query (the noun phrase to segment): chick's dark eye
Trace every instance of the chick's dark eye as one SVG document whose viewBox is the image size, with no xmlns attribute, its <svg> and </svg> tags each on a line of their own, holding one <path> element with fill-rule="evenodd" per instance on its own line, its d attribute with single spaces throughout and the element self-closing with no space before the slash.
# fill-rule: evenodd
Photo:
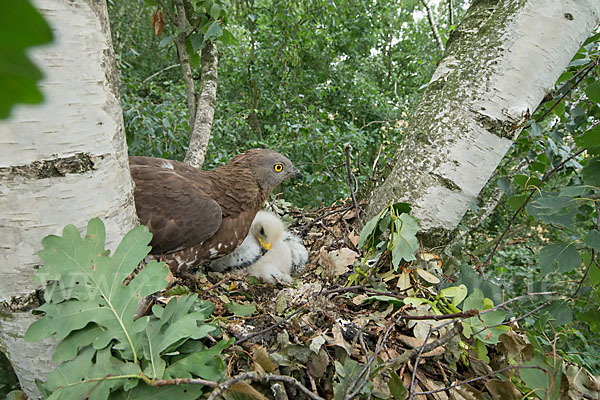
<svg viewBox="0 0 600 400">
<path fill-rule="evenodd" d="M 263 235 L 264 235 L 265 231 L 264 233 L 264 228 L 261 228 L 260 230 L 260 234 Z"/>
<path fill-rule="evenodd" d="M 280 172 L 282 171 L 284 167 L 283 164 L 279 163 L 273 166 L 274 171 L 276 172 Z"/>
</svg>

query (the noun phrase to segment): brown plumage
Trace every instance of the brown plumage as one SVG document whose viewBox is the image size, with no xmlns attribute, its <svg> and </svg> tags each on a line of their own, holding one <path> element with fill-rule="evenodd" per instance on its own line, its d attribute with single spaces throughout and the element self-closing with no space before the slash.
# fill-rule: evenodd
<svg viewBox="0 0 600 400">
<path fill-rule="evenodd" d="M 202 264 L 230 253 L 244 240 L 248 233 L 254 217 L 275 186 L 290 177 L 301 177 L 300 173 L 286 157 L 272 150 L 252 149 L 235 157 L 227 164 L 210 171 L 202 171 L 178 161 L 146 157 L 130 157 L 130 170 L 136 185 L 135 192 L 136 210 L 141 223 L 148 226 L 153 235 L 151 243 L 153 253 L 163 253 L 162 257 L 174 271 Z"/>
</svg>

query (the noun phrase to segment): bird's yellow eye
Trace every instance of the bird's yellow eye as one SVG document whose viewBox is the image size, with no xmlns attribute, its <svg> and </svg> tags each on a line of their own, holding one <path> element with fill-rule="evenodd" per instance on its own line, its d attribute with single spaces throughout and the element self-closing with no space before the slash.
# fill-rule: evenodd
<svg viewBox="0 0 600 400">
<path fill-rule="evenodd" d="M 281 172 L 283 169 L 283 164 L 279 163 L 273 166 L 274 171 L 277 172 Z"/>
</svg>

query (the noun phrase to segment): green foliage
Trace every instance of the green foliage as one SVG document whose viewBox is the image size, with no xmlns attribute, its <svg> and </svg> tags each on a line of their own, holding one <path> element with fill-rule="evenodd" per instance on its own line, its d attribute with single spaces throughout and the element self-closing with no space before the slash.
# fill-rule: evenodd
<svg viewBox="0 0 600 400">
<path fill-rule="evenodd" d="M 205 167 L 213 168 L 248 148 L 267 147 L 284 153 L 303 171 L 303 182 L 290 182 L 280 187 L 286 199 L 299 206 L 328 204 L 350 194 L 344 168 L 344 146 L 350 142 L 352 149 L 352 172 L 357 176 L 359 187 L 369 186 L 375 175 L 387 166 L 421 88 L 428 80 L 438 56 L 426 19 L 415 21 L 411 13 L 421 4 L 415 1 L 355 2 L 275 2 L 258 0 L 247 4 L 233 3 L 223 19 L 221 42 L 226 42 L 227 30 L 238 40 L 220 48 L 217 105 Z M 171 68 L 145 81 L 154 74 L 178 62 L 173 45 L 158 46 L 161 41 L 177 33 L 167 18 L 167 29 L 156 39 L 148 18 L 156 7 L 146 8 L 140 1 L 114 4 L 110 8 L 113 37 L 118 58 L 125 123 L 131 154 L 183 159 L 189 138 L 185 92 L 178 68 Z M 204 30 L 199 28 L 188 35 L 188 49 L 197 54 L 203 46 Z M 198 1 L 189 18 L 195 28 L 193 15 L 201 14 L 201 5 L 208 2 Z M 377 165 L 372 169 L 381 145 L 381 152 Z M 200 71 L 194 67 L 193 73 L 196 79 Z M 397 27 L 397 35 L 392 34 L 392 27 Z M 133 18 L 144 14 L 147 18 Z"/>
<path fill-rule="evenodd" d="M 415 255 L 420 246 L 416 236 L 418 229 L 417 220 L 409 215 L 410 211 L 410 206 L 405 203 L 397 203 L 388 205 L 376 216 L 366 223 L 360 234 L 358 241 L 358 246 L 365 249 L 365 256 L 363 260 L 363 268 L 370 259 L 379 259 L 385 251 L 391 253 L 393 267 L 396 271 L 402 261 L 408 262 L 416 259 Z M 359 279 L 360 276 L 364 276 L 364 272 L 360 267 L 356 273 L 350 276 L 349 281 L 352 282 Z"/>
<path fill-rule="evenodd" d="M 45 44 L 52 41 L 52 34 L 49 26 L 36 9 L 32 6 L 28 0 L 10 1 L 3 2 L 0 17 L 0 35 L 3 39 L 0 43 L 0 119 L 8 118 L 12 106 L 19 103 L 34 104 L 42 102 L 43 97 L 36 84 L 42 77 L 42 73 L 29 59 L 26 52 L 30 47 Z"/>
<path fill-rule="evenodd" d="M 496 253 L 492 263 L 499 275 L 497 282 L 510 297 L 527 291 L 557 291 L 563 299 L 552 302 L 540 315 L 525 319 L 525 325 L 547 350 L 551 347 L 565 359 L 588 368 L 595 374 L 600 373 L 600 344 L 592 333 L 599 329 L 597 304 L 600 299 L 600 282 L 596 265 L 598 256 L 599 238 L 598 200 L 600 195 L 600 163 L 598 157 L 600 146 L 598 82 L 599 70 L 597 60 L 600 55 L 600 35 L 595 35 L 585 42 L 557 83 L 552 100 L 545 103 L 531 116 L 534 121 L 521 133 L 514 148 L 513 160 L 508 160 L 501 170 L 506 173 L 519 162 L 527 166 L 511 176 L 505 176 L 497 183 L 508 196 L 507 207 L 500 208 L 485 224 L 486 235 L 495 236 L 504 230 L 513 213 L 520 208 L 533 190 L 533 194 L 523 213 L 517 214 L 514 231 L 522 231 L 521 236 L 527 240 L 527 247 L 505 246 Z M 513 311 L 517 315 L 529 311 L 532 307 L 517 306 Z"/>
<path fill-rule="evenodd" d="M 202 393 L 202 386 L 151 387 L 157 380 L 181 377 L 221 378 L 222 365 L 216 356 L 228 344 L 225 340 L 209 350 L 198 340 L 219 329 L 203 322 L 215 307 L 210 303 L 200 302 L 194 294 L 171 299 L 165 307 L 153 306 L 153 315 L 134 319 L 139 300 L 166 287 L 167 266 L 152 260 L 125 286 L 123 282 L 148 253 L 151 235 L 144 226 L 136 227 L 125 236 L 112 256 L 105 249 L 105 227 L 97 217 L 88 223 L 86 236 L 82 239 L 77 229 L 72 225 L 65 226 L 62 236 L 50 235 L 42 240 L 44 249 L 39 253 L 44 262 L 35 278 L 42 283 L 49 282 L 44 295 L 46 303 L 37 309 L 45 315 L 30 326 L 25 335 L 27 341 L 37 341 L 50 337 L 60 341 L 52 360 L 60 364 L 39 388 L 51 398 L 92 398 L 96 399 L 119 398 L 127 393 L 127 398 L 146 398 L 153 395 L 195 398 Z M 210 357 L 195 355 L 200 351 L 209 352 Z"/>
</svg>

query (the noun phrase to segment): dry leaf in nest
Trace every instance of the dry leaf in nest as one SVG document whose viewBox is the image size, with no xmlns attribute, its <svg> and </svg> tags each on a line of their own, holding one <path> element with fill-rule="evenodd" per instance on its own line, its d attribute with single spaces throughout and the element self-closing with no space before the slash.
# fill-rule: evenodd
<svg viewBox="0 0 600 400">
<path fill-rule="evenodd" d="M 152 25 L 154 28 L 155 32 L 155 36 L 157 36 L 163 32 L 165 28 L 165 19 L 162 10 L 156 10 L 152 15 Z"/>
<path fill-rule="evenodd" d="M 348 248 L 344 248 L 328 252 L 322 248 L 319 255 L 319 263 L 324 267 L 326 275 L 332 279 L 342 275 L 350 270 L 349 266 L 352 266 L 359 254 Z"/>
</svg>

